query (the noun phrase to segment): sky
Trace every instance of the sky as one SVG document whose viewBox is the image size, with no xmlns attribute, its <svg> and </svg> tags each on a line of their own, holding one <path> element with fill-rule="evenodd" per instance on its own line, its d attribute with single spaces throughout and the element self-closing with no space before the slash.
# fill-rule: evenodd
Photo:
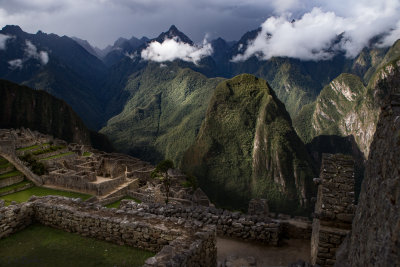
<svg viewBox="0 0 400 267">
<path fill-rule="evenodd" d="M 333 50 L 344 50 L 347 56 L 354 57 L 375 35 L 384 34 L 381 45 L 390 45 L 400 37 L 400 0 L 279 0 L 109 0 L 0 0 L 0 27 L 10 24 L 19 25 L 24 31 L 35 33 L 39 30 L 60 35 L 75 36 L 87 40 L 93 45 L 103 48 L 120 37 L 130 38 L 132 36 L 140 37 L 145 36 L 151 38 L 166 30 L 173 24 L 199 45 L 195 48 L 181 47 L 187 51 L 183 56 L 194 62 L 202 55 L 208 55 L 210 51 L 207 43 L 203 42 L 205 35 L 209 39 L 221 37 L 227 40 L 238 40 L 245 32 L 261 27 L 262 31 L 248 46 L 248 48 L 233 59 L 237 61 L 244 60 L 255 54 L 261 59 L 267 59 L 273 56 L 291 56 L 306 60 L 314 60 L 329 59 L 333 52 L 327 50 L 338 35 L 343 33 L 343 39 Z M 143 55 L 162 61 L 164 57 L 153 53 L 158 50 L 166 52 L 169 48 L 179 45 L 170 40 L 167 44 L 154 45 Z"/>
</svg>

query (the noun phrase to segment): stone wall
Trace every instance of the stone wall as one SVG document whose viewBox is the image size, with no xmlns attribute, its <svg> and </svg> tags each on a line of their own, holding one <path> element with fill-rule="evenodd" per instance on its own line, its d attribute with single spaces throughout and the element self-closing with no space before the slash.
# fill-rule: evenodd
<svg viewBox="0 0 400 267">
<path fill-rule="evenodd" d="M 3 206 L 5 201 L 0 201 L 0 239 L 8 236 L 26 227 L 32 223 L 34 211 L 32 203 L 25 203 L 18 205 Z"/>
<path fill-rule="evenodd" d="M 318 192 L 312 228 L 311 249 L 311 263 L 323 266 L 333 266 L 335 262 L 335 257 L 336 251 L 344 239 L 346 235 L 350 230 L 355 208 L 354 201 L 354 162 L 351 156 L 347 156 L 339 154 L 332 155 L 330 154 L 323 154 L 320 178 L 316 178 L 315 181 L 318 185 Z"/>
<path fill-rule="evenodd" d="M 7 178 L 0 179 L 0 188 L 7 187 L 7 186 L 15 184 L 23 181 L 24 180 L 24 176 L 22 175 L 17 175 L 19 176 L 15 176 Z"/>
<path fill-rule="evenodd" d="M 199 226 L 210 224 L 216 225 L 218 235 L 252 241 L 254 241 L 277 246 L 279 242 L 281 230 L 280 223 L 269 218 L 241 214 L 240 212 L 231 212 L 226 210 L 218 209 L 212 207 L 196 206 L 173 205 L 169 205 L 154 203 L 143 203 L 139 204 L 128 200 L 122 200 L 119 208 L 127 212 L 132 211 L 140 211 L 172 218 L 179 218 L 192 220 Z"/>
<path fill-rule="evenodd" d="M 174 218 L 168 218 L 139 211 L 127 211 L 105 208 L 95 204 L 85 203 L 80 200 L 54 196 L 32 197 L 29 202 L 0 208 L 0 238 L 7 236 L 27 226 L 35 221 L 45 225 L 86 236 L 119 244 L 123 244 L 151 251 L 158 253 L 153 257 L 148 259 L 144 266 L 148 267 L 153 266 L 216 266 L 216 228 L 207 224 L 200 226 L 193 221 Z"/>
</svg>

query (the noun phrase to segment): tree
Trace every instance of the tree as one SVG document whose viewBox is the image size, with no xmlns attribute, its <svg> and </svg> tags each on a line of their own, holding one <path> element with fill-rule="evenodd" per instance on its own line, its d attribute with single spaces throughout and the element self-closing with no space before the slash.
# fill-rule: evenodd
<svg viewBox="0 0 400 267">
<path fill-rule="evenodd" d="M 159 178 L 163 185 L 166 192 L 166 201 L 165 199 L 166 205 L 169 201 L 169 195 L 171 183 L 171 179 L 169 175 L 168 174 L 168 170 L 174 168 L 174 164 L 173 164 L 172 160 L 167 159 L 158 163 L 155 169 L 152 173 L 152 177 L 155 178 Z"/>
</svg>

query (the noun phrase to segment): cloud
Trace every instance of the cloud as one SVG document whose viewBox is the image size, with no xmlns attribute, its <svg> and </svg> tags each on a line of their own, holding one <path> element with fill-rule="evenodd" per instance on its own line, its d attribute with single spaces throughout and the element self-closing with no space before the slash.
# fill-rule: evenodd
<svg viewBox="0 0 400 267">
<path fill-rule="evenodd" d="M 21 59 L 16 59 L 8 61 L 9 66 L 10 64 L 9 68 L 13 70 L 18 68 L 21 69 L 22 69 L 23 65 L 23 60 Z"/>
<path fill-rule="evenodd" d="M 26 40 L 25 45 L 26 43 L 25 52 L 25 60 L 32 58 L 36 59 L 40 61 L 42 65 L 46 65 L 48 63 L 49 59 L 48 53 L 46 51 L 42 51 L 38 52 L 36 46 L 33 44 L 28 40 Z"/>
<path fill-rule="evenodd" d="M 158 62 L 174 61 L 174 60 L 178 59 L 189 62 L 192 62 L 196 64 L 204 57 L 211 55 L 213 51 L 210 43 L 204 40 L 202 45 L 199 46 L 195 45 L 191 45 L 187 43 L 181 42 L 176 38 L 171 39 L 166 39 L 161 43 L 154 41 L 150 43 L 146 49 L 142 50 L 141 55 L 144 60 L 148 60 Z"/>
<path fill-rule="evenodd" d="M 390 46 L 396 41 L 400 38 L 400 21 L 399 21 L 396 26 L 396 27 L 392 29 L 387 33 L 382 40 L 382 41 L 380 45 L 381 47 L 385 47 Z"/>
<path fill-rule="evenodd" d="M 10 37 L 12 36 L 0 34 L 0 50 L 2 50 L 6 49 L 7 40 L 13 37 Z"/>
<path fill-rule="evenodd" d="M 392 45 L 394 40 L 400 38 L 400 2 L 393 0 L 383 0 L 379 1 L 365 0 L 361 0 L 358 2 L 354 0 L 348 0 L 345 5 L 348 11 L 338 6 L 345 1 L 339 0 L 337 6 L 331 5 L 323 8 L 315 7 L 310 11 L 303 14 L 299 19 L 292 23 L 293 15 L 289 13 L 268 18 L 261 26 L 261 30 L 257 37 L 247 44 L 247 48 L 244 52 L 233 57 L 232 61 L 242 61 L 254 56 L 264 60 L 270 59 L 272 57 L 289 57 L 298 58 L 302 60 L 324 60 L 332 58 L 337 52 L 341 51 L 345 52 L 347 57 L 353 58 L 361 51 L 363 47 L 367 46 L 372 38 L 384 33 L 388 34 L 384 40 L 382 45 Z M 324 9 L 331 9 L 331 11 L 324 11 Z M 342 35 L 339 41 L 339 35 Z"/>
<path fill-rule="evenodd" d="M 32 58 L 38 60 L 42 65 L 46 65 L 48 63 L 49 59 L 48 53 L 45 51 L 38 51 L 36 46 L 35 46 L 31 41 L 27 40 L 25 42 L 24 55 L 22 59 L 16 59 L 8 61 L 9 67 L 9 68 L 13 70 L 18 69 L 22 69 L 25 62 Z"/>
</svg>

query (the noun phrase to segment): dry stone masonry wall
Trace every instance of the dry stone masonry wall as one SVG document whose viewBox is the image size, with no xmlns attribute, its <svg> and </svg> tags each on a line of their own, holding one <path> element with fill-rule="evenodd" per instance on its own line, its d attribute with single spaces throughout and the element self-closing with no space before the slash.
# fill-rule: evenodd
<svg viewBox="0 0 400 267">
<path fill-rule="evenodd" d="M 148 213 L 155 214 L 171 218 L 177 218 L 193 220 L 195 224 L 201 226 L 209 224 L 216 225 L 218 235 L 223 236 L 236 238 L 244 240 L 249 240 L 278 246 L 280 237 L 280 223 L 277 221 L 269 218 L 241 214 L 240 212 L 231 212 L 226 210 L 218 209 L 211 207 L 197 206 L 167 205 L 155 203 L 143 203 L 139 204 L 128 200 L 122 200 L 119 208 L 127 212 L 132 211 L 142 211 Z"/>
<path fill-rule="evenodd" d="M 329 154 L 323 154 L 320 178 L 316 178 L 315 181 L 318 185 L 318 192 L 312 229 L 311 248 L 311 263 L 323 266 L 333 266 L 335 262 L 335 255 L 338 248 L 346 236 L 350 231 L 355 208 L 354 201 L 354 160 L 349 156 L 338 154 L 333 155 Z"/>
<path fill-rule="evenodd" d="M 48 226 L 79 234 L 83 236 L 88 236 L 119 244 L 124 244 L 159 253 L 146 261 L 144 267 L 157 266 L 216 266 L 216 245 L 215 241 L 216 233 L 215 227 L 208 225 L 200 226 L 190 220 L 181 220 L 174 218 L 167 218 L 138 211 L 128 211 L 109 209 L 93 204 L 85 203 L 80 200 L 53 196 L 37 198 L 33 196 L 29 202 L 16 205 L 11 205 L 7 207 L 0 207 L 0 238 L 7 236 L 23 228 L 36 221 Z"/>
</svg>

